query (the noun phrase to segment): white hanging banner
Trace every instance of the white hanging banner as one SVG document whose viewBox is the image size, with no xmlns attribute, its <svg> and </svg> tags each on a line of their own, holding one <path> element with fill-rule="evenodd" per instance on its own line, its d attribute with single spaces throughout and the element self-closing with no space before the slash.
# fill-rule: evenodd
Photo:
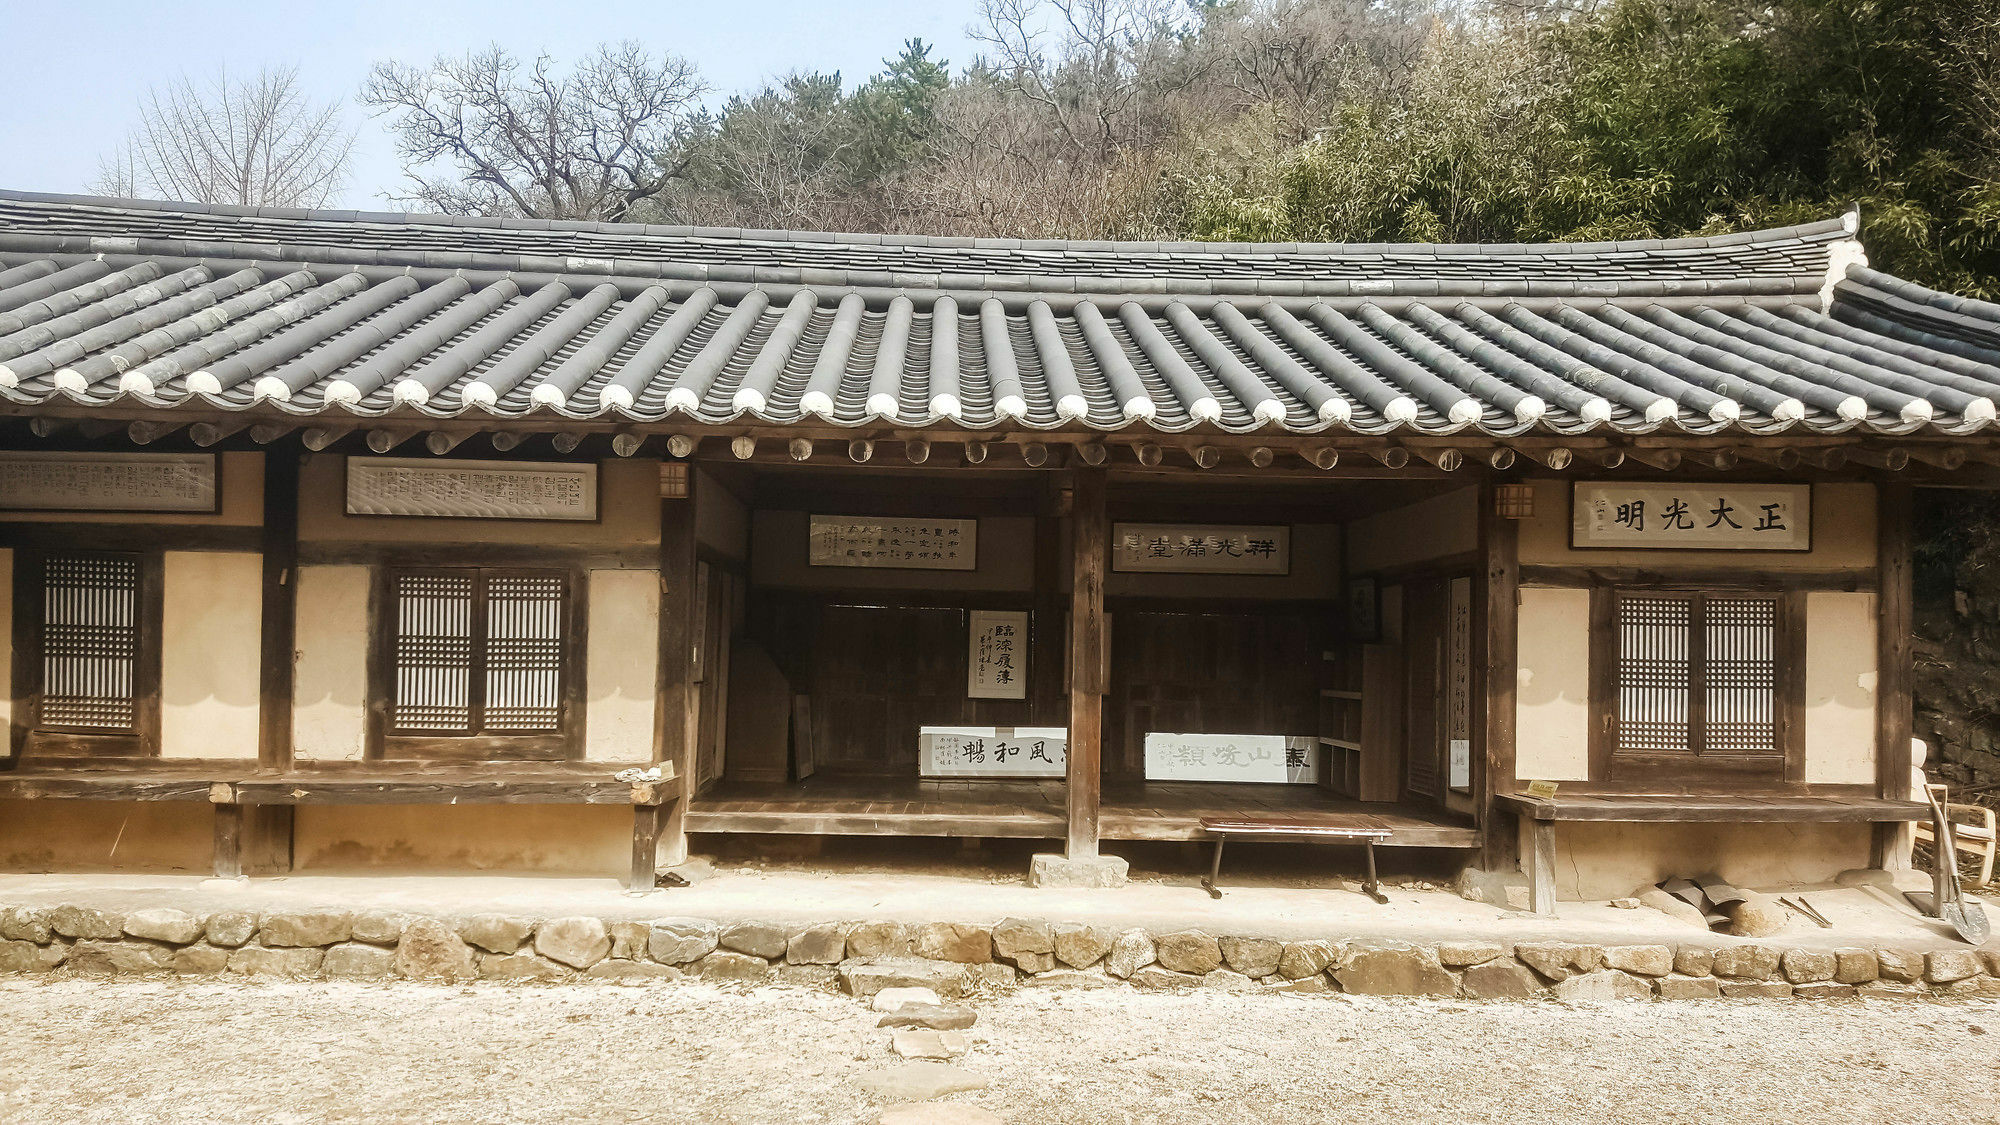
<svg viewBox="0 0 2000 1125">
<path fill-rule="evenodd" d="M 1149 780 L 1214 781 L 1288 784 L 1312 784 L 1318 781 L 1316 740 L 1308 736 L 1180 734 L 1149 732 L 1145 738 L 1145 777 Z"/>
<path fill-rule="evenodd" d="M 815 566 L 949 570 L 975 570 L 977 557 L 977 520 L 969 519 L 855 517 L 812 514 L 809 520 L 808 565 Z"/>
<path fill-rule="evenodd" d="M 215 454 L 0 452 L 0 509 L 34 511 L 169 512 L 218 512 L 217 471 Z"/>
<path fill-rule="evenodd" d="M 968 697 L 975 699 L 1021 700 L 1026 698 L 1028 659 L 1029 614 L 1024 611 L 996 611 L 974 610 L 968 614 Z"/>
<path fill-rule="evenodd" d="M 1066 770 L 1066 728 L 928 727 L 920 728 L 920 777 L 973 778 L 1064 777 Z"/>
<path fill-rule="evenodd" d="M 1572 546 L 1582 548 L 1810 551 L 1811 486 L 1807 484 L 1743 484 L 1714 482 L 1650 483 L 1575 482 L 1573 495 Z"/>
<path fill-rule="evenodd" d="M 1117 523 L 1113 526 L 1112 569 L 1119 572 L 1268 575 L 1283 576 L 1289 572 L 1289 527 L 1278 525 L 1204 525 Z"/>
<path fill-rule="evenodd" d="M 598 514 L 598 477 L 596 464 L 538 463 L 502 461 L 464 461 L 350 457 L 346 461 L 346 511 L 347 515 L 570 521 L 595 521 Z"/>
<path fill-rule="evenodd" d="M 1447 783 L 1452 790 L 1470 791 L 1470 745 L 1472 702 L 1472 579 L 1460 576 L 1450 582 L 1447 738 Z"/>
</svg>

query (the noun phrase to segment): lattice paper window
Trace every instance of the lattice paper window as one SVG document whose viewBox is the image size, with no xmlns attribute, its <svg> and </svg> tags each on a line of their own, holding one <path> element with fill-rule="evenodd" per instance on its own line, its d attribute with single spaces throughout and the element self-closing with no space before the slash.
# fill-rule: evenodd
<svg viewBox="0 0 2000 1125">
<path fill-rule="evenodd" d="M 476 570 L 398 572 L 392 576 L 394 665 L 389 727 L 394 733 L 408 735 L 538 735 L 562 730 L 568 582 L 562 574 Z"/>
<path fill-rule="evenodd" d="M 1775 596 L 1648 592 L 1620 594 L 1616 604 L 1616 754 L 1643 756 L 1686 754 L 1758 757 L 1782 755 L 1778 703 L 1781 676 L 1778 663 L 1781 607 Z"/>
<path fill-rule="evenodd" d="M 130 734 L 137 732 L 140 643 L 140 561 L 136 555 L 94 554 L 49 554 L 43 564 L 41 661 L 42 686 L 38 726 L 52 729 Z"/>
</svg>

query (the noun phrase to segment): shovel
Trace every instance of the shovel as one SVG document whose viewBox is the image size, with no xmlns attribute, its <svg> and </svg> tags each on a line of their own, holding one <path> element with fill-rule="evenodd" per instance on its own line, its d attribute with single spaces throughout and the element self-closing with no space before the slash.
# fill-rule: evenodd
<svg viewBox="0 0 2000 1125">
<path fill-rule="evenodd" d="M 1947 814 L 1934 792 L 1926 785 L 1924 790 L 1932 810 L 1935 828 L 1935 837 L 1933 882 L 1935 915 L 1950 924 L 1962 939 L 1973 945 L 1981 945 L 1991 934 L 1991 925 L 1982 905 L 1966 899 L 1959 879 L 1955 843 Z"/>
</svg>

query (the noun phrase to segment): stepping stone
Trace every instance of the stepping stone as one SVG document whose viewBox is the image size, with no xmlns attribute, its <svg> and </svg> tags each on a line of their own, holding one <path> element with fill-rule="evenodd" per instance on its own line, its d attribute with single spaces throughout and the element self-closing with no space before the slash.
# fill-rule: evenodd
<svg viewBox="0 0 2000 1125">
<path fill-rule="evenodd" d="M 879 1027 L 908 1028 L 926 1028 L 934 1030 L 961 1030 L 971 1027 L 976 1021 L 976 1012 L 967 1008 L 925 1004 L 908 1004 L 884 1014 L 878 1022 Z"/>
<path fill-rule="evenodd" d="M 936 1007 L 941 1005 L 941 999 L 933 989 L 919 987 L 889 987 L 875 993 L 871 1001 L 871 1009 L 876 1012 L 886 1013 L 893 1012 L 907 1006 L 918 1005 Z"/>
<path fill-rule="evenodd" d="M 941 1031 L 921 1028 L 896 1030 L 893 1034 L 892 1047 L 895 1053 L 905 1058 L 949 1060 L 963 1056 L 971 1048 L 970 1039 L 961 1031 Z"/>
<path fill-rule="evenodd" d="M 951 1094 L 975 1091 L 986 1088 L 990 1081 L 986 1077 L 959 1067 L 937 1062 L 911 1061 L 861 1076 L 858 1081 L 864 1090 L 878 1097 L 903 1102 L 925 1101 Z"/>
<path fill-rule="evenodd" d="M 879 1125 L 1004 1125 L 1004 1119 L 991 1111 L 967 1104 L 947 1102 L 926 1102 L 893 1106 L 883 1112 L 877 1120 Z"/>
</svg>

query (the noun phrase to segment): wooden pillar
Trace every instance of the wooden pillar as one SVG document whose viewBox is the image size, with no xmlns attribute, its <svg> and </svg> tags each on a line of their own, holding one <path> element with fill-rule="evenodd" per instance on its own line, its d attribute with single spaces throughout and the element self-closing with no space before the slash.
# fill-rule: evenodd
<svg viewBox="0 0 2000 1125">
<path fill-rule="evenodd" d="M 301 452 L 279 445 L 263 454 L 262 577 L 260 656 L 259 767 L 264 770 L 281 771 L 292 768 L 296 646 L 297 530 Z M 241 826 L 248 869 L 257 873 L 284 873 L 292 869 L 294 806 L 270 805 L 250 808 Z"/>
<path fill-rule="evenodd" d="M 1878 796 L 1893 799 L 1908 799 L 1912 766 L 1913 688 L 1913 601 L 1911 543 L 1912 490 L 1908 484 L 1890 483 L 1878 485 L 1878 609 L 1877 750 Z M 1907 861 L 1909 829 L 1902 824 L 1877 824 L 1873 835 L 1872 862 L 1875 867 L 1900 866 Z"/>
<path fill-rule="evenodd" d="M 1108 643 L 1104 607 L 1104 587 L 1108 558 L 1109 532 L 1105 507 L 1106 474 L 1100 469 L 1082 468 L 1074 472 L 1070 511 L 1072 539 L 1069 665 L 1069 712 L 1066 786 L 1068 819 L 1067 856 L 1071 859 L 1092 859 L 1098 855 L 1102 776 L 1101 757 L 1102 708 Z"/>
<path fill-rule="evenodd" d="M 699 685 L 693 678 L 692 660 L 697 566 L 694 515 L 694 476 L 690 466 L 685 495 L 661 500 L 661 533 L 659 567 L 661 587 L 659 667 L 655 722 L 655 762 L 671 764 L 676 779 L 658 821 L 659 861 L 669 866 L 687 861 L 685 809 L 693 788 L 694 750 L 699 719 Z"/>
<path fill-rule="evenodd" d="M 1476 665 L 1483 720 L 1478 729 L 1482 751 L 1473 758 L 1473 787 L 1476 816 L 1482 843 L 1481 863 L 1484 870 L 1500 871 L 1512 868 L 1519 860 L 1519 832 L 1516 819 L 1497 806 L 1495 795 L 1512 791 L 1515 785 L 1515 720 L 1518 665 L 1519 566 L 1517 521 L 1497 516 L 1491 484 L 1481 488 L 1481 535 L 1485 591 L 1479 603 L 1484 626 L 1477 632 L 1483 652 Z"/>
<path fill-rule="evenodd" d="M 213 827 L 212 859 L 213 873 L 216 878 L 237 878 L 243 874 L 242 850 L 243 844 L 244 807 L 236 801 L 232 787 L 225 783 L 214 783 L 210 789 L 210 799 L 213 809 Z"/>
<path fill-rule="evenodd" d="M 633 844 L 632 858 L 627 889 L 633 893 L 645 893 L 654 890 L 656 869 L 660 852 L 660 837 L 669 811 L 680 806 L 670 797 L 663 803 L 639 792 L 642 787 L 635 786 Z"/>
</svg>

